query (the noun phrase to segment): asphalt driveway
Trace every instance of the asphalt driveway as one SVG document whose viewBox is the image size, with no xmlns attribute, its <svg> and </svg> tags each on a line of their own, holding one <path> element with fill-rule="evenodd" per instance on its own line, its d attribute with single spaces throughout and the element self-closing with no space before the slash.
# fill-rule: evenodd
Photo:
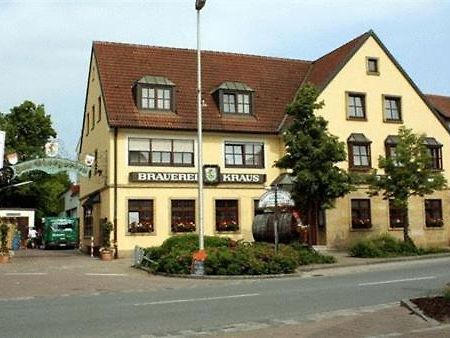
<svg viewBox="0 0 450 338">
<path fill-rule="evenodd" d="M 226 281 L 196 280 L 171 278 L 150 275 L 146 272 L 132 267 L 133 258 L 120 258 L 109 262 L 100 260 L 81 253 L 76 250 L 51 250 L 30 249 L 16 251 L 9 264 L 0 264 L 0 300 L 48 296 L 65 296 L 77 294 L 97 294 L 101 292 L 128 292 L 151 291 L 168 288 L 188 288 L 211 284 L 226 283 Z"/>
</svg>

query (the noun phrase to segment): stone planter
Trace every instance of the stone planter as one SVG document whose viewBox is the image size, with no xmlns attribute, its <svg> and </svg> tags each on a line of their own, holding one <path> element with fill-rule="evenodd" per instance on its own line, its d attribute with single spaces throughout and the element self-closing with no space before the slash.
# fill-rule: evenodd
<svg viewBox="0 0 450 338">
<path fill-rule="evenodd" d="M 9 255 L 7 256 L 1 255 L 0 258 L 0 264 L 7 263 L 10 261 L 10 257 Z"/>
<path fill-rule="evenodd" d="M 111 261 L 113 257 L 113 251 L 111 250 L 102 250 L 100 253 L 100 259 L 104 261 Z"/>
</svg>

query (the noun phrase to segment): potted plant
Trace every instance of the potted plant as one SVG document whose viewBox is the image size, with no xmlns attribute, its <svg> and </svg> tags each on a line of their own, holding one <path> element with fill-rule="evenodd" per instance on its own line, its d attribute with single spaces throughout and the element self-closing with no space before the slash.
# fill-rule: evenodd
<svg viewBox="0 0 450 338">
<path fill-rule="evenodd" d="M 196 227 L 194 222 L 192 221 L 178 221 L 173 224 L 172 225 L 172 232 L 194 232 Z"/>
<path fill-rule="evenodd" d="M 106 260 L 108 261 L 112 260 L 113 252 L 113 248 L 111 248 L 111 246 L 110 235 L 113 228 L 113 224 L 110 222 L 105 220 L 101 225 L 102 245 L 99 251 L 101 260 Z"/>
<path fill-rule="evenodd" d="M 217 222 L 216 229 L 217 231 L 226 232 L 233 232 L 238 230 L 238 224 L 234 219 L 230 219 L 228 220 L 224 220 Z"/>
<path fill-rule="evenodd" d="M 1 223 L 0 226 L 0 263 L 5 263 L 9 262 L 10 258 L 10 254 L 9 249 L 7 245 L 8 233 L 9 228 L 7 224 L 5 223 Z"/>
</svg>

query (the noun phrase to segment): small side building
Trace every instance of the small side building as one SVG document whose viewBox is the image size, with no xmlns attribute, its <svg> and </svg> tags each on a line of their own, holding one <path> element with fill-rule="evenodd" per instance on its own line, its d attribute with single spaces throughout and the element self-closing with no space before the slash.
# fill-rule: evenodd
<svg viewBox="0 0 450 338">
<path fill-rule="evenodd" d="M 80 188 L 78 184 L 71 184 L 68 190 L 67 190 L 60 195 L 61 204 L 63 208 L 59 215 L 61 217 L 79 217 L 79 213 L 80 203 L 79 196 Z"/>
</svg>

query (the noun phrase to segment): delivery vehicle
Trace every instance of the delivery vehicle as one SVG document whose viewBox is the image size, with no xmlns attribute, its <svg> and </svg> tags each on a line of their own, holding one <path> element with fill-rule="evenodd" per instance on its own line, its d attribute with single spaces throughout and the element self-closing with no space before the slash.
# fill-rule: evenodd
<svg viewBox="0 0 450 338">
<path fill-rule="evenodd" d="M 53 247 L 67 247 L 74 248 L 78 246 L 79 240 L 79 227 L 78 218 L 68 217 L 47 217 L 44 221 L 44 225 L 43 229 L 42 238 L 44 249 L 47 249 Z"/>
</svg>

